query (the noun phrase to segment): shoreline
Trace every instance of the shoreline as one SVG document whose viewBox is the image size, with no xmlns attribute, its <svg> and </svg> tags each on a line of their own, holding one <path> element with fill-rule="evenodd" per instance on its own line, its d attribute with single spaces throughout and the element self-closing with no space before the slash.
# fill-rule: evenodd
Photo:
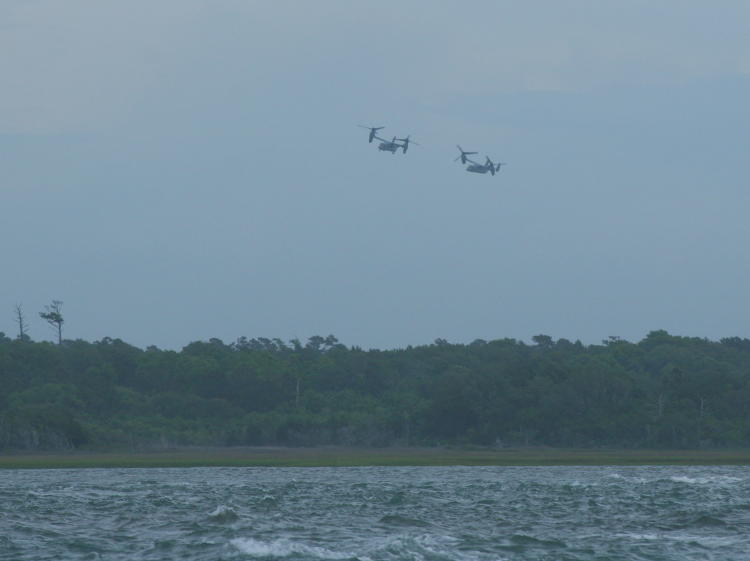
<svg viewBox="0 0 750 561">
<path fill-rule="evenodd" d="M 750 465 L 750 449 L 716 450 L 643 450 L 526 448 L 490 449 L 426 448 L 357 448 L 335 447 L 303 448 L 263 447 L 231 447 L 227 448 L 187 447 L 165 450 L 104 452 L 90 451 L 15 453 L 0 453 L 0 469 L 122 468 L 215 467 L 354 467 L 377 466 L 609 466 L 687 465 Z"/>
</svg>

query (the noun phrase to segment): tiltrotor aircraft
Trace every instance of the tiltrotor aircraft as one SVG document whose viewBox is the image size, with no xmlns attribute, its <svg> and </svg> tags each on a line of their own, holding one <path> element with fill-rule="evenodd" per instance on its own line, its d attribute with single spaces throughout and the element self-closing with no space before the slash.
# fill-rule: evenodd
<svg viewBox="0 0 750 561">
<path fill-rule="evenodd" d="M 467 172 L 485 174 L 489 172 L 494 176 L 497 171 L 499 171 L 502 165 L 507 165 L 506 163 L 502 162 L 496 164 L 487 157 L 485 163 L 481 164 L 467 157 L 469 155 L 477 154 L 477 152 L 464 151 L 458 144 L 457 147 L 461 154 L 453 160 L 458 162 L 459 158 L 463 164 L 469 163 L 469 165 L 465 168 Z"/>
<path fill-rule="evenodd" d="M 387 151 L 395 154 L 400 147 L 405 155 L 410 144 L 419 144 L 416 142 L 410 140 L 410 134 L 405 138 L 398 138 L 394 136 L 391 140 L 384 139 L 377 135 L 377 132 L 385 127 L 370 127 L 359 125 L 358 126 L 369 130 L 368 142 L 372 143 L 375 138 L 380 141 L 378 148 L 381 151 Z"/>
</svg>

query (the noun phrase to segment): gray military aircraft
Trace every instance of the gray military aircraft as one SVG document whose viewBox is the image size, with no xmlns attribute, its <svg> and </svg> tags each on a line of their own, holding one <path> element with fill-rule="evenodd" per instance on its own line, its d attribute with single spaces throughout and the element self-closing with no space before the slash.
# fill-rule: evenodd
<svg viewBox="0 0 750 561">
<path fill-rule="evenodd" d="M 356 125 L 369 130 L 368 142 L 371 143 L 375 139 L 380 141 L 378 148 L 381 151 L 387 151 L 395 154 L 400 147 L 405 155 L 410 144 L 414 144 L 418 145 L 420 144 L 410 139 L 410 134 L 405 138 L 398 138 L 394 136 L 390 141 L 377 135 L 377 132 L 385 127 L 369 127 L 362 125 Z"/>
<path fill-rule="evenodd" d="M 481 164 L 467 157 L 469 155 L 477 154 L 477 152 L 470 152 L 464 151 L 458 144 L 457 147 L 461 154 L 453 160 L 458 162 L 459 158 L 463 164 L 469 163 L 469 165 L 465 168 L 467 172 L 485 174 L 489 172 L 494 176 L 497 171 L 499 171 L 502 165 L 507 165 L 506 163 L 502 162 L 496 164 L 487 157 L 485 163 Z"/>
</svg>

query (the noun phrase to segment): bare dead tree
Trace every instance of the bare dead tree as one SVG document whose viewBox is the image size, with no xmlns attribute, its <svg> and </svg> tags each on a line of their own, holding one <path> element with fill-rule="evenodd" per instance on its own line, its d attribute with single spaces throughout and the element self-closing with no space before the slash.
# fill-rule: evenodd
<svg viewBox="0 0 750 561">
<path fill-rule="evenodd" d="M 18 340 L 24 341 L 29 339 L 28 332 L 28 327 L 25 320 L 25 316 L 21 304 L 16 304 L 14 308 L 14 313 L 17 325 L 18 325 Z"/>
<path fill-rule="evenodd" d="M 62 326 L 64 322 L 64 319 L 61 312 L 63 302 L 58 300 L 53 300 L 51 305 L 45 305 L 45 311 L 39 313 L 40 317 L 46 321 L 51 327 L 57 331 L 58 339 L 58 344 L 62 344 Z"/>
</svg>

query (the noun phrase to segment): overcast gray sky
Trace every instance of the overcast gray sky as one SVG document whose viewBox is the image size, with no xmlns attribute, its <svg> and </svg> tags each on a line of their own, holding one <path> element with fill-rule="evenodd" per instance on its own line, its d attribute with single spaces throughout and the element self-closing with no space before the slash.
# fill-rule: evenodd
<svg viewBox="0 0 750 561">
<path fill-rule="evenodd" d="M 654 329 L 710 338 L 750 335 L 750 194 L 747 177 L 750 118 L 750 3 L 745 1 L 631 0 L 627 2 L 575 0 L 440 2 L 433 0 L 358 2 L 339 0 L 296 1 L 184 0 L 105 2 L 98 0 L 4 0 L 0 5 L 0 330 L 14 336 L 13 306 L 22 303 L 34 340 L 54 338 L 37 313 L 53 299 L 63 300 L 67 338 L 119 337 L 135 345 L 175 348 L 206 338 L 337 336 L 344 344 L 383 348 L 428 343 L 438 337 L 457 342 L 508 337 L 527 340 L 540 333 L 593 343 L 614 334 L 635 341 Z M 411 135 L 422 144 L 394 157 L 369 145 L 359 123 L 386 126 L 383 135 Z M 496 177 L 468 174 L 454 160 L 457 144 L 509 163 Z"/>
</svg>

